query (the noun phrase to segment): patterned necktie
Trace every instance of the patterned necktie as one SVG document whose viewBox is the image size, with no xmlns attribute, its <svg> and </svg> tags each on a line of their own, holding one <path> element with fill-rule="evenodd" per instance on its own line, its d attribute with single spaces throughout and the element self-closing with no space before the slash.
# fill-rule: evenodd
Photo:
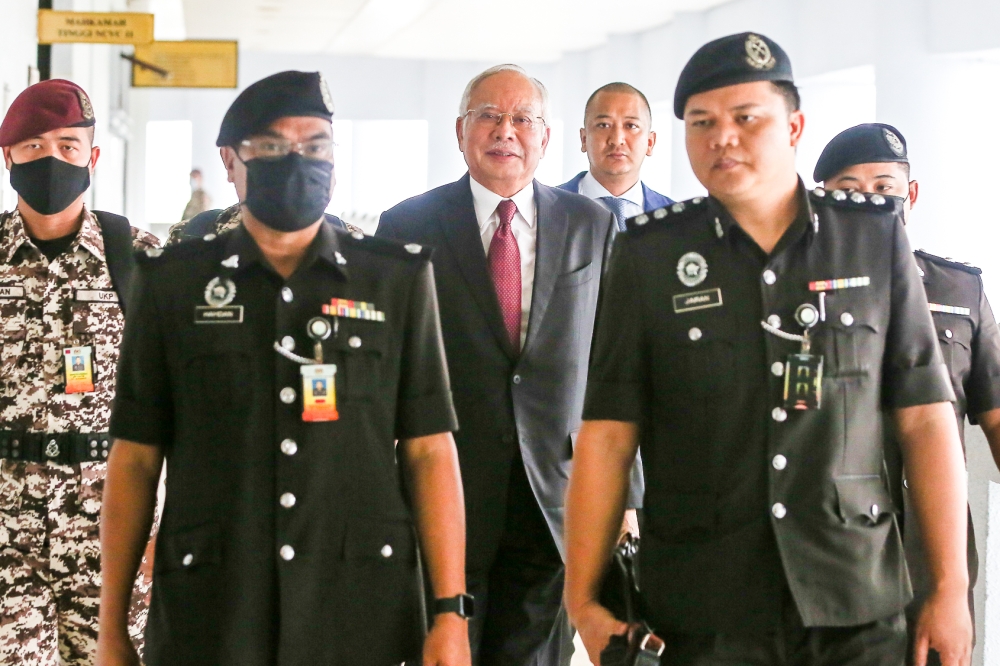
<svg viewBox="0 0 1000 666">
<path fill-rule="evenodd" d="M 517 209 L 513 200 L 505 199 L 500 202 L 497 208 L 499 224 L 491 241 L 488 253 L 489 269 L 498 299 L 505 327 L 515 353 L 519 352 L 521 324 L 521 271 L 520 254 L 517 242 L 512 232 L 511 222 Z"/>
<path fill-rule="evenodd" d="M 626 229 L 625 221 L 627 217 L 625 213 L 625 207 L 627 200 L 623 198 L 611 196 L 603 196 L 599 199 L 604 201 L 615 215 L 619 231 L 625 231 Z"/>
</svg>

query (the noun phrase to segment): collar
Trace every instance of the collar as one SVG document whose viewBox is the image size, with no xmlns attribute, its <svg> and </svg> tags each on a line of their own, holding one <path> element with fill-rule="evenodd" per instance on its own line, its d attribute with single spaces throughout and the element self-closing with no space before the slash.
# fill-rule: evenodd
<svg viewBox="0 0 1000 666">
<path fill-rule="evenodd" d="M 819 218 L 812 205 L 806 188 L 801 178 L 799 178 L 797 188 L 798 210 L 796 216 L 775 247 L 771 254 L 776 254 L 793 243 L 805 233 L 810 243 L 819 231 Z M 745 233 L 722 203 L 711 194 L 708 199 L 709 203 L 709 223 L 713 226 L 713 230 L 718 239 L 732 239 L 733 226 L 739 228 L 741 232 Z"/>
<path fill-rule="evenodd" d="M 597 199 L 601 197 L 613 197 L 614 195 L 602 185 L 597 180 L 589 170 L 580 182 L 578 189 L 578 193 L 592 199 Z M 633 186 L 619 197 L 628 201 L 642 208 L 644 205 L 644 198 L 641 180 L 637 180 Z"/>
<path fill-rule="evenodd" d="M 488 189 L 470 176 L 470 185 L 477 219 L 481 233 L 487 228 L 499 204 L 504 198 Z M 535 226 L 534 186 L 533 181 L 509 198 L 515 203 L 518 212 L 527 223 L 530 228 Z"/>
<path fill-rule="evenodd" d="M 254 264 L 258 264 L 270 272 L 274 272 L 257 244 L 242 224 L 223 236 L 224 241 L 221 264 L 222 268 L 235 275 L 247 269 Z M 324 223 L 319 226 L 316 236 L 310 244 L 302 261 L 295 272 L 308 268 L 318 261 L 322 261 L 332 267 L 344 277 L 348 279 L 347 260 L 340 251 L 340 243 L 337 232 L 328 224 Z"/>
<path fill-rule="evenodd" d="M 4 263 L 10 262 L 17 251 L 25 242 L 35 247 L 27 233 L 20 211 L 15 209 L 4 215 L 0 223 L 0 238 L 10 239 L 3 243 L 3 248 L 0 252 L 0 260 Z M 104 242 L 99 224 L 95 216 L 85 205 L 83 209 L 81 227 L 67 252 L 72 253 L 79 247 L 83 247 L 101 261 L 106 261 Z"/>
</svg>

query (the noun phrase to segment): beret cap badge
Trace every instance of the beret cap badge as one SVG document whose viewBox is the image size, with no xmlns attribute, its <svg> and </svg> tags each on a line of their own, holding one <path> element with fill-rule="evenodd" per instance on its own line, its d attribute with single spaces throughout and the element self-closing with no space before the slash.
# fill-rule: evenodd
<svg viewBox="0 0 1000 666">
<path fill-rule="evenodd" d="M 86 93 L 82 90 L 76 90 L 77 94 L 79 98 L 82 117 L 88 121 L 93 120 L 95 117 L 94 111 L 90 101 Z"/>
<path fill-rule="evenodd" d="M 318 78 L 320 91 L 323 102 L 331 115 L 334 114 L 334 101 L 326 79 L 320 72 Z"/>
<path fill-rule="evenodd" d="M 883 129 L 883 133 L 886 141 L 890 149 L 899 157 L 903 157 L 905 153 L 905 147 L 900 139 L 890 129 Z"/>
<path fill-rule="evenodd" d="M 747 36 L 745 43 L 746 60 L 749 65 L 755 69 L 762 70 L 770 70 L 775 66 L 776 60 L 772 54 L 770 48 L 764 40 L 758 36 L 752 33 Z"/>
</svg>

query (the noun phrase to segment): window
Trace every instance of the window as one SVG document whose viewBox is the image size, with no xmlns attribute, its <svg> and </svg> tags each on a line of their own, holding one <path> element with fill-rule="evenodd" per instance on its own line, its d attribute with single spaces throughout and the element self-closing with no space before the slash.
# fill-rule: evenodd
<svg viewBox="0 0 1000 666">
<path fill-rule="evenodd" d="M 181 221 L 182 215 L 191 194 L 189 179 L 192 166 L 192 122 L 187 120 L 149 121 L 146 127 L 145 166 L 145 224 L 162 238 L 165 234 L 165 226 Z"/>
</svg>

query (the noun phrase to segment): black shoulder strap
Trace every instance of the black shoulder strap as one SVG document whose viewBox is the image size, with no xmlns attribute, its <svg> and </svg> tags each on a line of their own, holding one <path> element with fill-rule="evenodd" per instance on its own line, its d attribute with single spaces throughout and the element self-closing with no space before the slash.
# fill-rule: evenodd
<svg viewBox="0 0 1000 666">
<path fill-rule="evenodd" d="M 328 213 L 326 213 L 325 216 L 326 221 L 335 227 L 341 229 L 347 229 L 346 224 L 338 217 Z"/>
<path fill-rule="evenodd" d="M 223 213 L 223 209 L 212 209 L 200 213 L 188 220 L 182 231 L 183 240 L 198 239 L 202 238 L 212 230 L 214 224 L 219 217 Z"/>
<path fill-rule="evenodd" d="M 101 229 L 105 250 L 106 259 L 113 286 L 119 298 L 119 305 L 124 315 L 135 262 L 130 222 L 125 217 L 102 211 L 93 211 Z"/>
</svg>

